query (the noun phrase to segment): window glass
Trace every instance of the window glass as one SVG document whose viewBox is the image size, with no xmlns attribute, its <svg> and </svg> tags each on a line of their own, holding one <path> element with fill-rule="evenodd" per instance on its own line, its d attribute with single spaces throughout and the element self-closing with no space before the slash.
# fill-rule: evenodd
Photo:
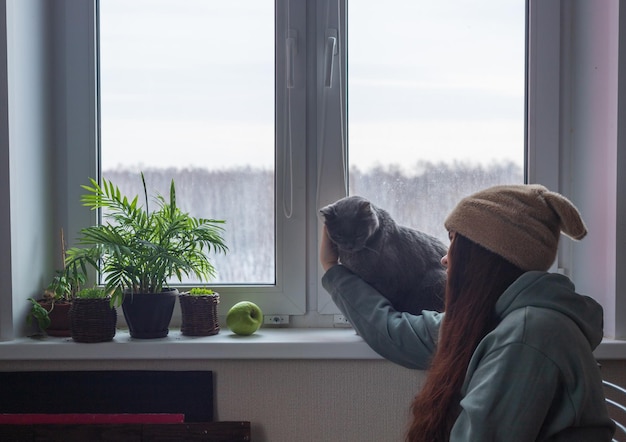
<svg viewBox="0 0 626 442">
<path fill-rule="evenodd" d="M 524 182 L 525 0 L 480 0 L 469 2 L 462 0 L 440 2 L 408 0 L 389 0 L 383 9 L 379 1 L 359 0 L 348 3 L 348 100 L 350 193 L 365 196 L 390 212 L 398 222 L 436 235 L 447 243 L 447 235 L 442 224 L 445 217 L 462 196 L 491 185 Z"/>
<path fill-rule="evenodd" d="M 199 0 L 101 0 L 99 4 L 101 163 L 102 177 L 118 185 L 126 194 L 143 196 L 140 171 L 145 173 L 149 196 L 157 192 L 167 197 L 170 181 L 175 179 L 178 207 L 198 217 L 226 220 L 224 237 L 229 249 L 228 253 L 211 256 L 218 275 L 212 282 L 224 284 L 274 284 L 275 280 L 274 96 L 274 2 L 270 0 L 241 0 L 222 2 Z"/>
</svg>

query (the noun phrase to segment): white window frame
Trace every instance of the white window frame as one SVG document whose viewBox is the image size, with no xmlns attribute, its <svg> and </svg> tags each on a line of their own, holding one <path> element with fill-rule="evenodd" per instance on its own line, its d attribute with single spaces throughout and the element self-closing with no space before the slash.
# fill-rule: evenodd
<svg viewBox="0 0 626 442">
<path fill-rule="evenodd" d="M 589 235 L 582 241 L 576 242 L 563 238 L 557 260 L 552 269 L 570 276 L 581 293 L 589 294 L 604 306 L 606 337 L 626 339 L 626 273 L 619 270 L 626 265 L 626 202 L 624 195 L 626 180 L 619 174 L 626 170 L 625 139 L 623 129 L 626 125 L 626 94 L 619 87 L 619 81 L 626 81 L 626 33 L 619 31 L 626 22 L 626 14 L 619 9 L 619 1 L 610 1 L 598 3 L 527 0 L 527 92 L 526 175 L 528 183 L 540 183 L 568 197 L 578 206 L 589 229 Z M 318 307 L 322 313 L 337 313 L 336 309 L 329 296 L 318 285 Z M 337 170 L 331 183 L 332 189 L 343 189 L 342 170 Z M 323 271 L 318 264 L 316 278 L 320 279 Z M 335 151 L 334 164 L 343 164 Z M 327 157 L 320 149 L 317 156 Z M 322 225 L 318 219 L 318 233 Z"/>
<path fill-rule="evenodd" d="M 0 57 L 0 146 L 1 172 L 0 200 L 8 210 L 0 216 L 0 229 L 4 246 L 0 250 L 0 273 L 5 291 L 0 296 L 0 341 L 23 335 L 28 297 L 38 295 L 51 270 L 58 245 L 52 238 L 63 225 L 68 239 L 83 226 L 94 224 L 96 215 L 80 206 L 81 185 L 88 176 L 97 176 L 96 145 L 98 139 L 95 106 L 96 73 L 95 66 L 95 0 L 74 0 L 36 1 L 0 0 Z M 578 243 L 563 240 L 556 268 L 572 277 L 579 291 L 599 300 L 605 309 L 605 335 L 626 340 L 626 196 L 626 162 L 624 132 L 626 125 L 626 98 L 623 85 L 626 80 L 626 30 L 626 18 L 617 1 L 600 2 L 544 0 L 528 0 L 530 43 L 528 49 L 528 181 L 543 184 L 568 196 L 580 208 L 589 230 L 589 236 Z M 289 314 L 299 315 L 302 326 L 324 325 L 326 313 L 334 312 L 320 286 L 320 272 L 318 263 L 319 205 L 342 194 L 344 170 L 335 163 L 335 173 L 324 162 L 341 153 L 337 148 L 322 155 L 319 88 L 325 71 L 321 65 L 326 41 L 320 17 L 328 0 L 291 1 L 290 8 L 297 15 L 290 21 L 298 27 L 298 57 L 304 57 L 295 72 L 307 85 L 297 96 L 309 106 L 305 114 L 297 116 L 301 138 L 294 145 L 294 162 L 306 167 L 294 173 L 294 201 L 301 201 L 290 231 L 295 242 L 284 241 L 279 247 L 284 253 L 298 249 L 297 267 L 307 270 L 291 280 L 287 267 L 279 268 L 286 281 L 268 299 Z M 21 47 L 22 36 L 41 36 L 34 44 L 44 45 L 52 52 L 30 53 L 33 46 Z M 29 122 L 24 110 L 26 105 L 47 118 L 40 128 L 41 115 Z M 29 75 L 41 67 L 53 71 L 45 80 Z M 33 242 L 21 232 L 25 230 L 36 236 L 37 251 L 29 247 Z M 55 221 L 51 228 L 38 219 L 51 214 Z M 36 157 L 39 153 L 48 159 L 50 149 L 55 154 L 51 163 Z M 41 136 L 24 138 L 28 131 L 38 131 Z M 17 30 L 13 21 L 17 12 L 21 21 Z M 28 21 L 30 14 L 47 22 Z M 50 208 L 49 200 L 56 203 L 50 213 L 41 210 Z M 242 294 L 230 293 L 225 298 L 234 299 Z M 346 36 L 339 32 L 339 48 Z M 44 97 L 34 97 L 42 87 Z M 325 125 L 323 131 L 338 131 Z M 283 298 L 293 295 L 294 303 Z M 24 195 L 31 204 L 24 206 Z"/>
<path fill-rule="evenodd" d="M 221 299 L 221 310 L 225 311 L 237 301 L 252 300 L 260 305 L 266 314 L 301 315 L 306 311 L 306 287 L 302 282 L 306 277 L 306 223 L 305 170 L 306 164 L 305 141 L 306 77 L 305 73 L 306 57 L 305 8 L 301 2 L 293 2 L 287 10 L 287 1 L 279 0 L 277 4 L 276 41 L 276 121 L 290 121 L 291 133 L 276 130 L 276 285 L 211 285 L 219 291 Z M 68 169 L 88 172 L 68 174 L 68 209 L 65 221 L 70 232 L 77 232 L 83 227 L 97 222 L 95 215 L 80 205 L 80 185 L 87 183 L 87 178 L 99 176 L 99 166 L 97 162 L 98 130 L 97 96 L 98 84 L 97 21 L 97 1 L 66 2 L 65 38 L 64 42 L 68 68 L 66 84 L 84 86 L 66 89 Z M 293 88 L 286 88 L 286 47 L 288 37 L 294 39 L 288 44 L 295 44 L 293 55 Z M 287 36 L 287 26 L 292 29 Z M 288 209 L 290 217 L 284 214 Z"/>
<path fill-rule="evenodd" d="M 316 180 L 313 187 L 314 191 L 309 193 L 313 204 L 312 211 L 315 217 L 312 221 L 318 235 L 324 223 L 319 215 L 319 209 L 347 195 L 348 164 L 346 160 L 348 143 L 347 134 L 347 61 L 346 52 L 347 32 L 346 1 L 327 0 L 317 2 L 316 50 L 318 60 L 316 74 L 317 81 L 316 128 L 316 138 L 310 142 L 315 146 Z M 320 314 L 340 314 L 339 310 L 323 287 L 318 283 L 315 299 L 316 311 Z M 317 246 L 319 239 L 316 233 L 314 247 L 310 248 L 309 255 L 312 266 L 312 278 L 319 282 L 324 272 L 319 261 Z M 332 53 L 331 39 L 337 37 L 336 53 Z"/>
</svg>

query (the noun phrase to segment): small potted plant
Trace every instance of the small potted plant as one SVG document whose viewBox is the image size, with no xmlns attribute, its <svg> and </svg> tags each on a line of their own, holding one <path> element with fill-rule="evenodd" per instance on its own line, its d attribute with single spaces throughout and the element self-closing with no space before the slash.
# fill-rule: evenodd
<svg viewBox="0 0 626 442">
<path fill-rule="evenodd" d="M 74 341 L 88 343 L 104 342 L 111 341 L 116 334 L 117 316 L 117 311 L 111 304 L 111 297 L 103 288 L 97 287 L 83 289 L 77 292 L 70 309 L 70 322 L 71 336 Z"/>
<path fill-rule="evenodd" d="M 94 209 L 103 209 L 104 221 L 100 224 L 82 229 L 78 242 L 78 246 L 67 251 L 66 266 L 74 268 L 88 264 L 100 271 L 104 280 L 105 290 L 112 294 L 111 303 L 121 306 L 131 337 L 144 339 L 165 337 L 169 332 L 169 326 L 178 291 L 169 287 L 170 279 L 177 278 L 181 283 L 183 275 L 194 277 L 202 281 L 214 276 L 215 270 L 207 254 L 208 251 L 226 252 L 227 248 L 221 236 L 223 220 L 195 218 L 177 208 L 174 180 L 170 186 L 169 201 L 160 195 L 155 197 L 156 210 L 150 210 L 146 182 L 142 172 L 142 179 L 145 201 L 142 207 L 138 202 L 138 197 L 128 198 L 111 182 L 103 179 L 101 185 L 91 178 L 90 185 L 81 186 L 88 192 L 81 198 L 84 205 Z"/>
<path fill-rule="evenodd" d="M 86 278 L 83 273 L 77 272 L 71 275 L 64 270 L 57 272 L 52 281 L 44 291 L 42 299 L 36 300 L 33 298 L 28 298 L 32 305 L 30 313 L 26 320 L 30 325 L 33 319 L 36 320 L 40 330 L 51 336 L 64 337 L 70 336 L 70 327 L 69 312 L 76 293 L 85 282 Z"/>
<path fill-rule="evenodd" d="M 86 268 L 76 269 L 70 273 L 65 266 L 62 270 L 57 270 L 54 277 L 48 286 L 44 291 L 42 299 L 36 300 L 33 298 L 27 298 L 31 303 L 31 310 L 26 322 L 30 325 L 33 319 L 37 321 L 40 331 L 52 336 L 66 337 L 70 335 L 69 311 L 75 295 L 81 288 L 86 281 Z M 66 257 L 66 250 L 63 230 L 61 229 L 60 234 L 62 263 L 65 263 Z"/>
<path fill-rule="evenodd" d="M 210 289 L 202 287 L 195 287 L 190 290 L 179 294 L 179 300 L 181 308 L 182 321 L 181 324 L 181 334 L 188 336 L 206 336 L 218 334 L 220 329 L 219 325 L 217 307 L 219 303 L 219 294 Z"/>
</svg>

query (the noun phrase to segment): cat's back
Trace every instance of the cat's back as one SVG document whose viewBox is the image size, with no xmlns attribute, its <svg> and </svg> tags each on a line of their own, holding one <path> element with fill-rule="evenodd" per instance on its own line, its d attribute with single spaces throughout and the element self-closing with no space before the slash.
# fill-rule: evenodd
<svg viewBox="0 0 626 442">
<path fill-rule="evenodd" d="M 376 266 L 366 279 L 386 295 L 397 309 L 417 314 L 423 310 L 442 310 L 446 275 L 445 268 L 441 262 L 442 257 L 447 253 L 447 248 L 442 241 L 434 236 L 417 229 L 399 224 L 384 210 L 378 208 L 378 214 L 381 234 L 376 243 L 370 246 L 377 251 L 378 257 Z M 372 264 L 360 262 L 361 267 L 365 267 Z"/>
<path fill-rule="evenodd" d="M 426 259 L 433 260 L 440 262 L 441 258 L 447 253 L 447 248 L 442 241 L 434 236 L 419 230 L 405 226 L 398 226 L 398 234 L 400 244 L 404 245 L 407 249 L 421 255 Z"/>
<path fill-rule="evenodd" d="M 397 223 L 389 213 L 383 209 L 376 208 L 380 224 L 381 235 L 379 241 L 386 249 L 402 255 L 417 256 L 430 262 L 434 261 L 439 262 L 443 256 L 447 253 L 447 248 L 442 241 L 434 236 L 420 230 Z"/>
</svg>

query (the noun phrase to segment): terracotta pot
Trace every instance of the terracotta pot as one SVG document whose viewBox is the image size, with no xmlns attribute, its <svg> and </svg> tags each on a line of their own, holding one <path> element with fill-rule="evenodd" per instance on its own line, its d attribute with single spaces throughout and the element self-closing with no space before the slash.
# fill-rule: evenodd
<svg viewBox="0 0 626 442">
<path fill-rule="evenodd" d="M 49 336 L 63 337 L 67 337 L 71 336 L 70 327 L 69 311 L 72 304 L 68 301 L 58 301 L 54 302 L 54 308 L 51 303 L 53 302 L 41 300 L 37 302 L 50 313 L 48 314 L 51 321 L 50 325 L 45 331 Z"/>
<path fill-rule="evenodd" d="M 167 336 L 169 332 L 169 326 L 178 294 L 178 290 L 175 289 L 158 293 L 141 293 L 125 294 L 122 306 L 124 317 L 129 328 L 130 335 L 134 338 L 145 339 L 161 338 Z"/>
</svg>

